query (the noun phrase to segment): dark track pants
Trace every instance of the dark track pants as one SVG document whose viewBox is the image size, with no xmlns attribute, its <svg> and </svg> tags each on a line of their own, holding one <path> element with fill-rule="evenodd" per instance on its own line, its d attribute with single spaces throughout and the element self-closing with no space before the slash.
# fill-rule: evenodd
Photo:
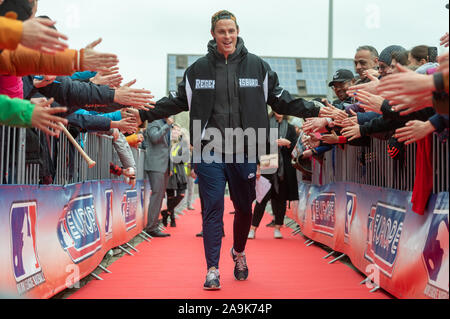
<svg viewBox="0 0 450 319">
<path fill-rule="evenodd" d="M 256 197 L 255 189 L 256 173 L 256 163 L 207 163 L 203 162 L 196 164 L 195 171 L 198 176 L 198 181 L 199 191 L 202 202 L 203 232 L 203 237 L 205 254 L 207 265 L 207 269 L 214 267 L 218 268 L 219 264 L 222 235 L 224 204 L 224 199 L 226 183 L 228 182 L 230 194 L 235 210 L 233 229 L 233 246 L 236 252 L 240 252 L 244 251 L 252 219 L 252 204 Z"/>
</svg>

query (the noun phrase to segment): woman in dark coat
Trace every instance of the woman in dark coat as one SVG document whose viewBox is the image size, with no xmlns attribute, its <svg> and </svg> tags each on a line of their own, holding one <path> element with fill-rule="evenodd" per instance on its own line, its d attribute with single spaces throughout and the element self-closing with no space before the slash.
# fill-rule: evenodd
<svg viewBox="0 0 450 319">
<path fill-rule="evenodd" d="M 278 239 L 283 238 L 280 229 L 284 223 L 287 201 L 291 201 L 298 200 L 298 188 L 297 175 L 295 169 L 291 164 L 291 153 L 295 146 L 297 139 L 296 131 L 294 126 L 288 123 L 288 118 L 273 112 L 269 115 L 271 128 L 278 128 L 279 135 L 278 144 L 279 165 L 277 173 L 269 175 L 262 175 L 271 182 L 272 187 L 260 203 L 256 203 L 253 214 L 252 223 L 248 238 L 251 239 L 255 238 L 255 234 L 256 230 L 259 225 L 264 213 L 267 204 L 270 199 L 271 205 L 275 218 L 275 224 L 274 237 Z"/>
</svg>

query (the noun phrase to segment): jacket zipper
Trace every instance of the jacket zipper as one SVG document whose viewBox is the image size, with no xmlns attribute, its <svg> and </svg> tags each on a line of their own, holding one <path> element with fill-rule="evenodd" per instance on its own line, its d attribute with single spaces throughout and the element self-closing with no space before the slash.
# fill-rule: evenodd
<svg viewBox="0 0 450 319">
<path fill-rule="evenodd" d="M 232 126 L 232 108 L 230 94 L 229 81 L 228 62 L 227 64 L 228 60 L 227 57 L 225 61 L 226 67 L 226 72 L 227 78 L 226 76 L 227 88 L 227 93 L 229 108 L 229 125 Z"/>
</svg>

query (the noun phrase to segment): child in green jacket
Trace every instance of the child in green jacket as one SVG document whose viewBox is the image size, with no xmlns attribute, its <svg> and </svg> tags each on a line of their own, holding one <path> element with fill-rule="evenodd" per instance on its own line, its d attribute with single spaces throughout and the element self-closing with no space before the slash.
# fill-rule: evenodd
<svg viewBox="0 0 450 319">
<path fill-rule="evenodd" d="M 45 133 L 55 137 L 59 136 L 60 130 L 58 123 L 62 123 L 67 125 L 67 120 L 63 118 L 53 115 L 54 114 L 63 113 L 67 111 L 67 108 L 63 107 L 59 107 L 51 108 L 50 106 L 53 101 L 53 97 L 49 100 L 42 99 L 39 103 L 33 104 L 29 101 L 16 98 L 12 99 L 4 95 L 0 95 L 0 125 L 3 125 L 28 128 L 29 127 L 34 127 L 40 129 Z M 49 127 L 53 129 L 53 131 L 49 129 Z"/>
</svg>

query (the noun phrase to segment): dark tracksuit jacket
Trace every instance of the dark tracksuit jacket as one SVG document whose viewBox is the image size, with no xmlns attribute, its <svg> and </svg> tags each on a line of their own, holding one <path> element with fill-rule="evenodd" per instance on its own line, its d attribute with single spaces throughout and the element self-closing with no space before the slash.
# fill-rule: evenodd
<svg viewBox="0 0 450 319">
<path fill-rule="evenodd" d="M 214 40 L 209 42 L 207 55 L 199 59 L 187 69 L 177 91 L 158 101 L 154 109 L 140 112 L 141 119 L 151 121 L 167 117 L 185 111 L 190 111 L 190 142 L 195 152 L 201 149 L 202 140 L 208 140 L 205 134 L 210 127 L 221 131 L 223 141 L 225 137 L 225 128 L 253 129 L 257 133 L 259 129 L 265 129 L 266 136 L 255 140 L 261 142 L 261 149 L 266 148 L 270 125 L 267 109 L 269 104 L 276 113 L 306 118 L 318 116 L 320 109 L 311 102 L 300 99 L 293 99 L 290 94 L 279 86 L 278 76 L 267 63 L 257 56 L 248 52 L 242 39 L 238 38 L 236 51 L 226 59 L 217 50 L 217 46 Z M 243 164 L 236 163 L 228 164 L 214 162 L 209 165 L 202 162 L 195 166 L 199 179 L 199 190 L 202 204 L 203 232 L 207 267 L 218 267 L 222 235 L 223 200 L 226 181 L 228 183 L 232 200 L 236 211 L 233 234 L 234 249 L 239 252 L 244 251 L 252 216 L 252 203 L 255 199 L 256 163 L 247 162 Z M 248 153 L 256 154 L 257 144 L 248 142 L 245 146 Z"/>
<path fill-rule="evenodd" d="M 208 126 L 223 129 L 225 123 L 234 128 L 238 126 L 244 130 L 248 128 L 264 128 L 269 132 L 269 122 L 267 108 L 268 104 L 277 114 L 290 115 L 304 118 L 309 117 L 317 117 L 320 109 L 311 102 L 301 99 L 293 99 L 289 92 L 280 87 L 277 75 L 264 60 L 255 55 L 248 52 L 242 39 L 238 38 L 237 48 L 235 53 L 225 60 L 224 56 L 217 52 L 215 43 L 212 39 L 208 45 L 208 54 L 198 60 L 187 69 L 177 91 L 158 101 L 155 108 L 148 111 L 139 111 L 142 121 L 148 120 L 149 122 L 174 115 L 184 111 L 190 111 L 190 142 L 195 148 L 199 136 L 194 136 L 193 127 L 194 120 L 200 121 L 201 134 Z"/>
</svg>

